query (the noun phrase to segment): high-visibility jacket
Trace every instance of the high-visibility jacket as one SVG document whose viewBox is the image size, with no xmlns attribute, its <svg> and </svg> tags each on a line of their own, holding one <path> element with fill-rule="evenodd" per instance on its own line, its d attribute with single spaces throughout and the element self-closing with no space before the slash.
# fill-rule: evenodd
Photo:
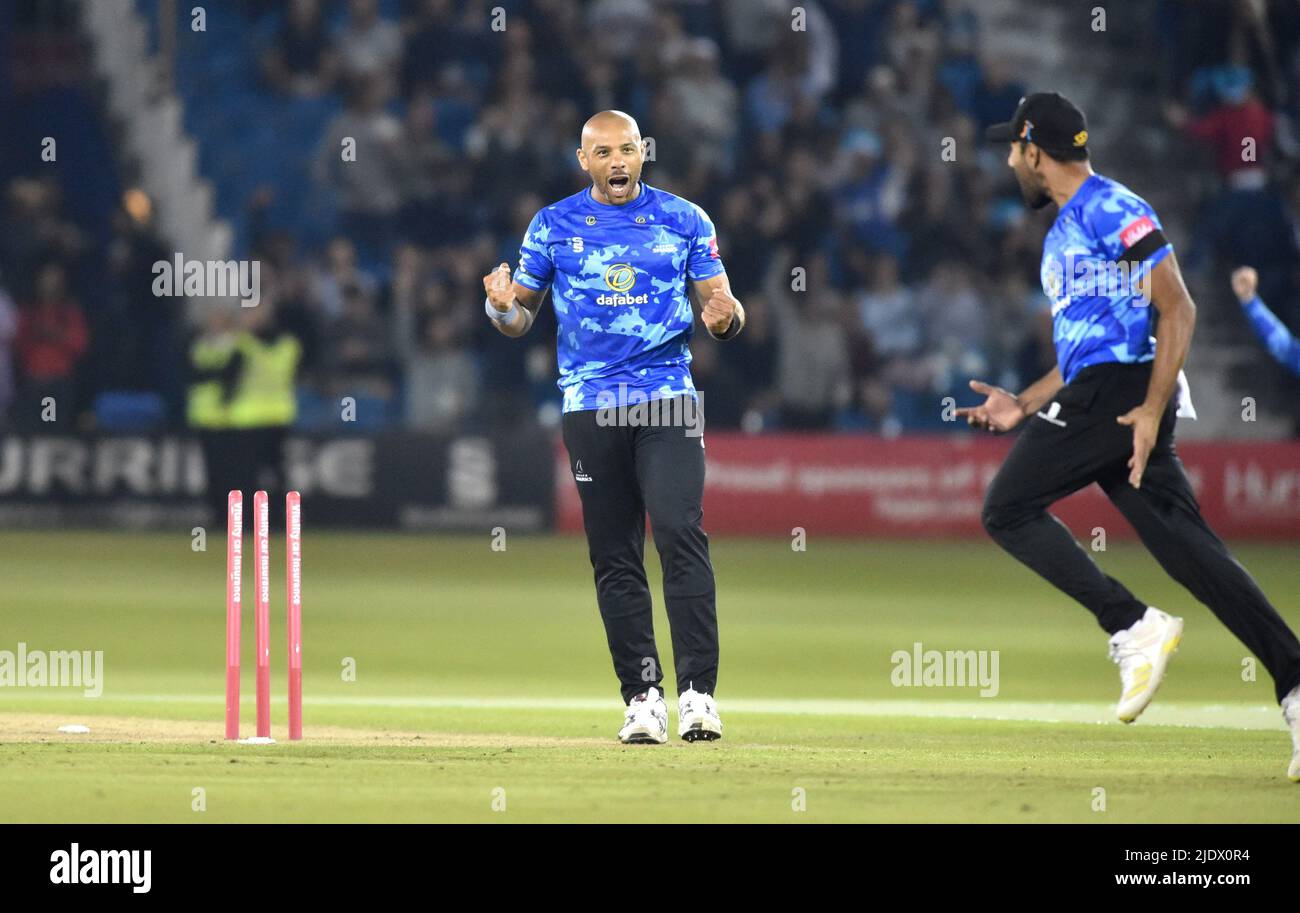
<svg viewBox="0 0 1300 913">
<path fill-rule="evenodd" d="M 302 354 L 300 342 L 290 334 L 280 334 L 266 340 L 250 332 L 242 332 L 235 338 L 234 355 L 238 360 L 238 371 L 227 407 L 230 427 L 239 429 L 289 425 L 295 421 L 297 410 L 295 379 Z"/>
<path fill-rule="evenodd" d="M 228 369 L 234 350 L 235 338 L 232 334 L 213 337 L 200 337 L 192 346 L 190 352 L 190 365 L 193 378 L 187 390 L 186 414 L 189 425 L 196 428 L 214 430 L 228 427 L 229 418 L 223 385 L 223 374 Z"/>
</svg>

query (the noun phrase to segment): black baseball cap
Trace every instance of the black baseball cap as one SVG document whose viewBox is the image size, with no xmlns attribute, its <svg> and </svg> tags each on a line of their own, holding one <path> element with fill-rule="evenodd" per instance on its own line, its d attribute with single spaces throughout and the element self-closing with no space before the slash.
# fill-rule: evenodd
<svg viewBox="0 0 1300 913">
<path fill-rule="evenodd" d="M 986 138 L 997 143 L 1018 140 L 1035 143 L 1049 153 L 1086 150 L 1088 135 L 1086 119 L 1082 111 L 1065 97 L 1055 92 L 1039 92 L 1022 98 L 1010 122 L 992 125 L 986 131 Z"/>
</svg>

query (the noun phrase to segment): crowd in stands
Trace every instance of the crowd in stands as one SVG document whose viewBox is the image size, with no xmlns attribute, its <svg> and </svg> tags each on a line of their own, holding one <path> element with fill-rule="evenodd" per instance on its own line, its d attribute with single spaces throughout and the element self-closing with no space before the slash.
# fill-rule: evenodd
<svg viewBox="0 0 1300 913">
<path fill-rule="evenodd" d="M 1189 172 L 1186 184 L 1196 192 L 1192 246 L 1181 254 L 1187 273 L 1226 300 L 1227 274 L 1244 263 L 1258 270 L 1260 295 L 1287 326 L 1300 330 L 1300 128 L 1300 6 L 1284 3 L 1233 2 L 1218 0 L 1192 6 L 1163 0 L 1158 17 L 1165 126 L 1194 153 L 1180 162 Z M 1300 382 L 1268 367 L 1250 372 L 1252 387 L 1267 383 L 1277 388 L 1276 399 L 1291 402 L 1298 434 L 1300 429 Z M 1233 314 L 1229 320 L 1245 334 L 1245 315 Z"/>
<path fill-rule="evenodd" d="M 1165 3 L 1163 29 L 1168 78 L 1165 112 L 1167 124 L 1201 152 L 1202 173 L 1215 177 L 1206 183 L 1196 228 L 1196 245 L 1191 257 L 1214 262 L 1215 267 L 1251 261 L 1260 270 L 1266 298 L 1289 301 L 1300 317 L 1300 225 L 1300 99 L 1300 8 L 1287 4 L 1211 2 L 1194 11 L 1181 4 Z"/>
<path fill-rule="evenodd" d="M 478 314 L 482 275 L 500 260 L 515 261 L 521 233 L 536 209 L 585 185 L 572 153 L 584 118 L 605 107 L 633 111 L 654 148 L 644 179 L 703 205 L 714 219 L 734 291 L 747 303 L 751 325 L 735 344 L 721 346 L 697 333 L 696 374 L 713 427 L 905 430 L 942 428 L 941 400 L 973 373 L 1013 386 L 1037 377 L 1052 365 L 1046 311 L 1036 288 L 1037 244 L 1044 226 L 1023 214 L 1004 166 L 1004 150 L 983 147 L 981 127 L 1009 115 L 1023 92 L 997 60 L 980 60 L 979 20 L 963 3 L 844 1 L 806 3 L 806 31 L 792 30 L 788 3 L 653 3 L 641 0 L 505 3 L 505 30 L 493 32 L 493 3 L 422 0 L 401 20 L 386 19 L 376 0 L 349 1 L 331 26 L 329 9 L 311 0 L 296 0 L 260 56 L 268 91 L 339 95 L 345 105 L 315 146 L 314 176 L 339 204 L 339 233 L 319 255 L 297 250 L 280 259 L 300 293 L 326 347 L 309 345 L 308 371 L 325 396 L 362 384 L 410 424 L 441 427 L 555 414 L 553 326 L 548 313 L 523 345 L 498 337 Z M 293 239 L 269 228 L 254 243 L 293 249 Z M 359 168 L 339 157 L 342 138 L 354 138 Z"/>
<path fill-rule="evenodd" d="M 643 179 L 700 204 L 714 219 L 732 287 L 750 314 L 746 333 L 724 345 L 696 333 L 694 370 L 711 427 L 897 431 L 944 429 L 941 402 L 975 375 L 1015 390 L 1053 366 L 1049 307 L 1037 284 L 1044 215 L 1025 211 L 1000 149 L 981 142 L 983 127 L 1008 117 L 1025 91 L 1000 60 L 986 54 L 977 4 L 939 0 L 807 0 L 804 30 L 792 30 L 790 3 L 761 0 L 413 0 L 403 3 L 368 0 L 243 0 L 250 31 L 267 37 L 248 51 L 268 94 L 338 98 L 341 108 L 320 136 L 285 144 L 282 154 L 310 156 L 316 190 L 333 198 L 340 216 L 331 238 L 319 246 L 271 216 L 268 192 L 246 202 L 247 229 L 277 318 L 303 342 L 303 425 L 340 395 L 363 396 L 381 421 L 440 430 L 558 417 L 552 320 L 548 307 L 523 342 L 501 338 L 483 318 L 481 276 L 502 260 L 516 263 L 520 238 L 533 212 L 585 186 L 573 152 L 584 119 L 612 107 L 634 114 L 654 150 Z M 85 409 L 97 390 L 159 389 L 173 418 L 183 394 L 183 332 L 174 303 L 150 296 L 138 267 L 165 250 L 143 219 L 123 210 L 116 222 L 109 281 L 80 303 L 60 275 L 76 258 L 77 231 L 59 220 L 56 188 L 29 181 L 6 194 L 6 224 L 37 225 L 36 234 L 3 231 L 0 247 L 0 415 L 7 395 L 27 399 L 63 384 Z M 1292 153 L 1300 56 L 1249 19 L 1254 4 L 1224 3 L 1226 26 L 1167 10 L 1163 21 L 1169 124 L 1215 149 L 1222 187 L 1208 198 L 1195 245 L 1209 259 L 1250 251 L 1267 295 L 1295 303 L 1300 184 L 1277 164 Z M 1247 164 L 1231 153 L 1242 131 L 1258 138 L 1260 158 Z M 12 246 L 33 244 L 44 238 L 38 267 Z M 340 158 L 344 138 L 355 140 L 356 163 Z M 497 7 L 505 10 L 505 30 L 493 30 Z M 1187 61 L 1223 60 L 1209 72 Z"/>
</svg>

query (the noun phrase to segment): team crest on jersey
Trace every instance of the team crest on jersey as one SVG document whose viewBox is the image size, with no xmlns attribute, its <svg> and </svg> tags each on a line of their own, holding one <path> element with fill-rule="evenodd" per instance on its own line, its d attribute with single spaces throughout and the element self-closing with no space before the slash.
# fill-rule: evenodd
<svg viewBox="0 0 1300 913">
<path fill-rule="evenodd" d="M 596 224 L 597 218 L 593 215 L 588 215 L 585 220 L 587 225 L 590 226 Z"/>
<path fill-rule="evenodd" d="M 621 263 L 611 265 L 605 272 L 604 280 L 609 288 L 617 292 L 625 292 L 634 286 L 636 280 L 634 268 L 630 264 Z"/>
<path fill-rule="evenodd" d="M 1054 255 L 1049 254 L 1045 257 L 1041 270 L 1041 280 L 1045 292 L 1053 299 L 1060 297 L 1063 289 L 1062 265 Z"/>
</svg>

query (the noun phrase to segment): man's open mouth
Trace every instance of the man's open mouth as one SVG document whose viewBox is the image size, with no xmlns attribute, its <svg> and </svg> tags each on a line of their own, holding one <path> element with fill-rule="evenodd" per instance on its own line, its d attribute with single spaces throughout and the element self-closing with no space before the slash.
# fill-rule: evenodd
<svg viewBox="0 0 1300 913">
<path fill-rule="evenodd" d="M 610 194 L 618 197 L 625 196 L 630 186 L 630 177 L 626 175 L 614 175 L 609 178 L 608 183 Z"/>
</svg>

